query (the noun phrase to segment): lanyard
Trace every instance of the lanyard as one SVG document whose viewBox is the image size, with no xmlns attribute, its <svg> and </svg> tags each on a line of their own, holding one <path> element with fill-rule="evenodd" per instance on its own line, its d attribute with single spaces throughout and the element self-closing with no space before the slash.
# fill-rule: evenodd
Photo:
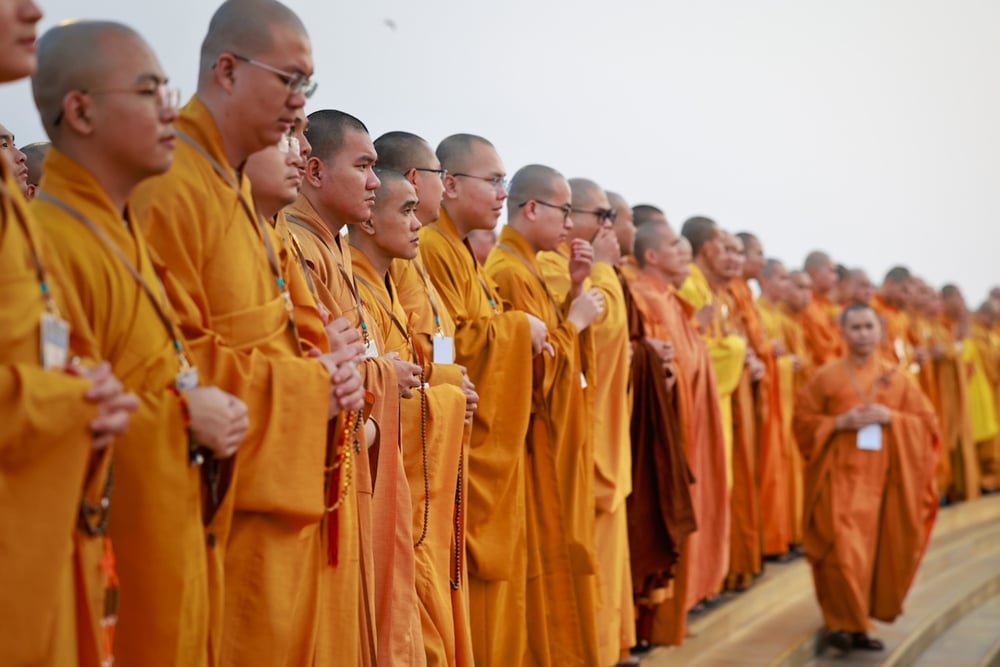
<svg viewBox="0 0 1000 667">
<path fill-rule="evenodd" d="M 0 196 L 10 202 L 15 213 L 15 217 L 25 236 L 30 250 L 42 298 L 46 312 L 53 316 L 61 319 L 57 304 L 52 296 L 44 266 L 29 222 L 25 212 L 4 184 L 0 181 Z"/>
<path fill-rule="evenodd" d="M 461 252 L 462 249 L 469 253 L 472 259 L 479 283 L 485 295 L 494 314 L 500 314 L 497 303 L 487 283 L 483 277 L 481 272 L 482 270 L 477 260 L 471 250 L 467 245 L 457 243 L 446 230 L 442 228 L 436 223 L 431 223 L 430 227 L 434 228 L 443 236 L 444 236 L 453 247 Z"/>
<path fill-rule="evenodd" d="M 412 265 L 416 267 L 419 276 L 425 288 L 432 310 L 434 317 L 434 322 L 439 336 L 444 336 L 443 329 L 442 330 L 436 292 L 430 280 L 425 268 L 419 260 L 413 260 Z"/>
<path fill-rule="evenodd" d="M 543 278 L 532 263 L 517 250 L 505 243 L 501 243 L 497 245 L 517 257 L 529 270 L 537 280 L 549 299 L 552 306 L 555 312 L 557 320 L 561 322 L 563 318 L 561 309 L 548 287 Z"/>
<path fill-rule="evenodd" d="M 160 294 L 159 299 L 140 272 L 112 239 L 96 224 L 77 210 L 46 192 L 40 190 L 35 197 L 49 203 L 61 209 L 66 213 L 80 222 L 92 232 L 116 257 L 132 276 L 148 298 L 171 339 L 182 370 L 190 369 L 190 364 L 185 354 L 181 339 L 172 320 L 167 314 L 164 308 L 165 295 L 162 284 L 158 282 Z"/>
<path fill-rule="evenodd" d="M 414 361 L 419 358 L 419 356 L 410 336 L 408 330 L 392 311 L 391 307 L 382 297 L 378 292 L 377 288 L 370 282 L 361 276 L 355 276 L 356 280 L 360 282 L 368 288 L 386 314 L 390 317 L 391 321 L 410 346 Z"/>
<path fill-rule="evenodd" d="M 855 370 L 848 359 L 844 359 L 844 363 L 848 370 L 852 382 L 859 398 L 865 406 L 870 405 L 877 392 L 879 383 L 885 381 L 888 375 L 881 375 L 874 380 L 866 396 Z"/>
<path fill-rule="evenodd" d="M 284 305 L 288 320 L 288 327 L 298 350 L 303 350 L 294 317 L 294 308 L 286 282 L 281 274 L 279 264 L 264 222 L 258 217 L 254 208 L 247 199 L 231 173 L 225 168 L 197 142 L 184 132 L 177 130 L 177 136 L 193 148 L 210 163 L 219 176 L 223 178 L 236 194 L 245 212 L 263 240 L 270 267 Z"/>
</svg>

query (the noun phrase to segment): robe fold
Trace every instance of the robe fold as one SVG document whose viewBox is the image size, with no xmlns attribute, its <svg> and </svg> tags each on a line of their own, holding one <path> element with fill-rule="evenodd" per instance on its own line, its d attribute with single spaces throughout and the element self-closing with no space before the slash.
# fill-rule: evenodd
<svg viewBox="0 0 1000 667">
<path fill-rule="evenodd" d="M 417 549 L 417 591 L 423 604 L 424 646 L 429 665 L 470 666 L 474 664 L 469 623 L 468 589 L 465 562 L 465 500 L 468 496 L 468 448 L 472 425 L 463 425 L 458 443 L 446 428 L 434 429 L 435 442 L 429 450 L 439 461 L 432 500 L 435 510 L 427 509 L 430 517 L 449 517 L 450 538 L 440 531 L 433 537 L 437 545 L 447 545 L 448 560 L 442 560 L 440 546 Z M 450 313 L 444 308 L 419 256 L 411 260 L 394 259 L 390 271 L 399 306 L 408 317 L 409 332 L 428 381 L 434 389 L 440 386 L 461 387 L 463 381 L 461 368 L 455 364 L 432 363 L 435 337 L 455 337 L 455 325 Z M 402 414 L 404 434 L 420 429 L 419 415 L 405 410 Z M 454 477 L 451 491 L 447 489 L 447 477 Z M 461 408 L 464 413 L 465 400 L 463 395 Z M 448 415 L 444 404 L 439 410 Z M 453 424 L 449 419 L 443 426 Z"/>
<path fill-rule="evenodd" d="M 681 644 L 685 635 L 687 611 L 699 601 L 717 592 L 729 568 L 730 530 L 730 495 L 726 482 L 726 462 L 721 410 L 714 370 L 706 343 L 691 321 L 692 307 L 678 296 L 674 288 L 653 274 L 643 271 L 628 285 L 642 316 L 647 337 L 672 342 L 675 352 L 675 362 L 678 378 L 674 390 L 677 400 L 681 438 L 694 481 L 689 488 L 698 529 L 683 543 L 676 571 L 673 600 L 660 606 L 654 619 L 652 640 L 658 643 Z"/>
<path fill-rule="evenodd" d="M 914 350 L 916 339 L 910 317 L 906 312 L 894 306 L 884 299 L 879 293 L 872 298 L 872 307 L 879 315 L 883 324 L 883 337 L 881 347 L 881 353 L 884 359 L 892 361 L 901 368 L 916 375 L 919 373 L 919 367 L 914 361 Z"/>
<path fill-rule="evenodd" d="M 596 620 L 599 638 L 601 664 L 613 665 L 636 644 L 632 598 L 626 499 L 631 492 L 632 471 L 630 437 L 630 343 L 623 284 L 613 266 L 605 262 L 595 262 L 584 289 L 596 288 L 603 295 L 605 307 L 588 328 L 595 355 L 594 384 L 590 389 L 593 403 L 592 418 L 594 457 L 595 525 L 599 596 L 600 603 Z M 559 303 L 565 301 L 570 289 L 567 245 L 557 251 L 537 253 L 537 261 L 542 276 Z"/>
<path fill-rule="evenodd" d="M 977 361 L 977 374 L 980 387 L 977 391 L 978 405 L 973 408 L 973 436 L 976 441 L 981 475 L 981 484 L 984 489 L 991 491 L 1000 487 L 1000 336 L 978 322 L 973 322 L 969 337 L 976 349 Z"/>
<path fill-rule="evenodd" d="M 954 324 L 943 319 L 942 330 L 944 355 L 935 361 L 935 374 L 937 378 L 941 403 L 940 426 L 942 445 L 941 455 L 948 460 L 939 471 L 940 492 L 952 500 L 970 500 L 980 497 L 979 468 L 972 431 L 972 424 L 969 411 L 967 343 L 954 337 Z"/>
<path fill-rule="evenodd" d="M 508 226 L 503 228 L 484 268 L 495 282 L 499 296 L 513 309 L 530 313 L 545 322 L 554 355 L 544 353 L 535 358 L 531 422 L 525 443 L 526 510 L 528 563 L 527 584 L 528 659 L 525 664 L 544 666 L 599 665 L 596 625 L 597 583 L 593 501 L 594 495 L 591 396 L 587 389 L 594 381 L 590 332 L 580 332 L 565 316 L 569 303 L 560 304 L 548 289 L 531 246 L 518 231 Z"/>
<path fill-rule="evenodd" d="M 494 283 L 484 271 L 444 209 L 438 221 L 420 230 L 421 257 L 444 307 L 455 321 L 455 361 L 466 369 L 481 398 L 473 419 L 468 462 L 468 493 L 466 504 L 470 623 L 475 662 L 478 667 L 522 664 L 527 652 L 526 597 L 527 563 L 526 552 L 524 452 L 531 410 L 532 380 L 532 353 L 529 322 L 523 313 L 504 310 Z"/>
<path fill-rule="evenodd" d="M 107 359 L 126 390 L 139 396 L 140 408 L 132 415 L 128 433 L 116 440 L 114 451 L 115 483 L 109 532 L 115 549 L 120 602 L 114 649 L 116 662 L 127 665 L 204 665 L 207 661 L 208 605 L 207 561 L 201 510 L 201 469 L 191 464 L 185 409 L 173 387 L 181 367 L 173 340 L 150 298 L 112 248 L 75 216 L 37 196 L 30 207 L 68 271 L 99 346 L 101 358 Z M 117 211 L 96 180 L 76 162 L 53 147 L 47 156 L 40 191 L 77 211 L 98 228 L 141 274 L 167 318 L 175 322 L 173 311 L 165 299 L 148 250 L 133 216 Z"/>
<path fill-rule="evenodd" d="M 814 375 L 800 393 L 796 405 L 796 434 L 806 465 L 805 548 L 812 569 L 817 598 L 828 629 L 855 632 L 870 632 L 872 617 L 889 623 L 902 612 L 902 605 L 927 544 L 938 507 L 935 474 L 938 441 L 936 419 L 931 406 L 914 381 L 893 362 L 882 361 L 876 354 L 859 368 L 845 358 L 827 365 Z M 862 449 L 858 444 L 858 431 L 836 431 L 836 417 L 868 399 L 891 409 L 891 422 L 880 428 L 881 449 Z"/>
<path fill-rule="evenodd" d="M 174 126 L 202 149 L 179 140 L 171 170 L 139 185 L 132 196 L 132 209 L 146 236 L 171 302 L 204 384 L 218 386 L 246 402 L 251 420 L 245 441 L 228 467 L 230 480 L 206 529 L 210 597 L 209 664 L 258 665 L 311 664 L 315 657 L 320 599 L 317 583 L 322 569 L 326 567 L 324 467 L 328 454 L 328 409 L 330 378 L 322 364 L 303 355 L 277 282 L 290 259 L 285 252 L 269 260 L 265 238 L 279 254 L 280 244 L 274 229 L 258 220 L 252 204 L 249 181 L 228 167 L 216 120 L 197 97 L 181 110 Z M 210 156 L 228 176 L 223 178 L 203 152 Z"/>
<path fill-rule="evenodd" d="M 818 368 L 842 356 L 846 352 L 840 328 L 833 314 L 834 306 L 829 299 L 814 292 L 808 305 L 796 315 L 796 319 L 803 329 L 806 345 L 810 353 L 810 363 L 814 368 Z"/>
<path fill-rule="evenodd" d="M 84 535 L 77 527 L 82 492 L 97 483 L 102 489 L 109 453 L 92 454 L 89 422 L 97 415 L 97 407 L 83 398 L 91 382 L 41 367 L 40 320 L 45 308 L 32 250 L 33 245 L 45 270 L 48 289 L 60 313 L 70 326 L 69 355 L 98 360 L 97 346 L 74 289 L 52 246 L 30 215 L 6 160 L 0 160 L 0 255 L 4 268 L 0 297 L 4 306 L 0 311 L 0 398 L 0 563 L 0 642 L 5 660 L 17 665 L 60 666 L 70 664 L 98 664 L 92 631 L 100 619 L 77 615 L 78 592 L 103 590 L 104 579 L 90 559 L 102 540 Z"/>
</svg>

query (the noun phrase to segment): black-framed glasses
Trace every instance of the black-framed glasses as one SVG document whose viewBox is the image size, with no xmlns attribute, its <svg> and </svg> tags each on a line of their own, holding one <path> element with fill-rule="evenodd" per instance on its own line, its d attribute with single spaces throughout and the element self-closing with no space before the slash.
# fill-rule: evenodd
<svg viewBox="0 0 1000 667">
<path fill-rule="evenodd" d="M 452 177 L 463 177 L 476 179 L 487 182 L 497 191 L 508 191 L 509 183 L 505 177 L 501 176 L 480 176 L 463 173 L 452 173 Z"/>
<path fill-rule="evenodd" d="M 516 207 L 521 208 L 533 201 L 543 206 L 559 210 L 563 213 L 563 220 L 564 224 L 568 220 L 570 215 L 573 211 L 571 204 L 557 205 L 538 199 L 531 199 L 521 203 Z"/>
<path fill-rule="evenodd" d="M 167 80 L 152 80 L 148 83 L 129 87 L 94 89 L 85 89 L 76 91 L 83 95 L 117 94 L 128 93 L 157 98 L 161 110 L 170 109 L 175 109 L 180 105 L 181 93 L 179 88 L 167 86 Z M 53 122 L 53 126 L 58 126 L 64 117 L 64 110 L 60 109 Z"/>
<path fill-rule="evenodd" d="M 596 216 L 599 222 L 608 222 L 613 224 L 616 220 L 617 216 L 617 211 L 614 209 L 606 209 L 600 208 L 592 210 L 573 208 L 572 207 L 571 212 L 577 214 L 587 214 Z"/>
<path fill-rule="evenodd" d="M 439 169 L 424 168 L 418 167 L 413 167 L 414 171 L 432 173 L 438 174 L 442 181 L 445 179 L 448 174 L 448 170 L 443 168 Z"/>
<path fill-rule="evenodd" d="M 314 94 L 319 84 L 309 76 L 300 72 L 288 72 L 274 67 L 262 62 L 234 53 L 230 54 L 237 59 L 251 65 L 275 74 L 284 82 L 288 90 L 292 94 L 302 93 L 307 100 Z"/>
</svg>

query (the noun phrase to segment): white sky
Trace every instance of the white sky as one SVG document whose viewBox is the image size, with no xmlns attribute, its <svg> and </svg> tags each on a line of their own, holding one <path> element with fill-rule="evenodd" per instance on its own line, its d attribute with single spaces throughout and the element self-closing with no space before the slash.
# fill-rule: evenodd
<svg viewBox="0 0 1000 667">
<path fill-rule="evenodd" d="M 479 133 L 495 143 L 510 173 L 530 162 L 549 164 L 570 177 L 583 175 L 623 194 L 630 202 L 658 204 L 677 227 L 691 214 L 706 214 L 731 231 L 751 230 L 762 238 L 767 254 L 798 265 L 810 249 L 824 248 L 839 262 L 868 269 L 877 283 L 889 266 L 901 262 L 936 284 L 957 281 L 974 307 L 1000 275 L 1000 51 L 1000 2 L 993 0 L 579 0 L 572 1 L 362 0 L 349 3 L 320 0 L 288 1 L 309 26 L 320 87 L 306 109 L 337 108 L 362 118 L 374 134 L 404 128 L 435 143 L 455 131 Z M 198 47 L 216 3 L 203 0 L 38 0 L 46 12 L 43 29 L 66 18 L 112 18 L 132 25 L 148 39 L 186 98 L 194 90 Z M 23 144 L 44 138 L 25 83 L 0 87 L 0 118 Z"/>
</svg>

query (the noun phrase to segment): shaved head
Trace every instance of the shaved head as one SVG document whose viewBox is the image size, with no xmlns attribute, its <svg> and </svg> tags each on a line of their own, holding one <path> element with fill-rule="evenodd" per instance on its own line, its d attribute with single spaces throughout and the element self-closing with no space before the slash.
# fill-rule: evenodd
<svg viewBox="0 0 1000 667">
<path fill-rule="evenodd" d="M 911 276 L 910 270 L 902 266 L 895 266 L 888 271 L 884 279 L 885 282 L 901 283 L 910 280 Z"/>
<path fill-rule="evenodd" d="M 512 204 L 511 208 L 515 208 L 522 203 L 531 200 L 544 200 L 551 202 L 554 193 L 555 185 L 558 181 L 564 178 L 557 170 L 544 165 L 532 164 L 521 168 L 515 173 L 510 182 L 509 197 Z"/>
<path fill-rule="evenodd" d="M 27 158 L 28 176 L 28 185 L 38 185 L 42 174 L 42 164 L 51 144 L 48 142 L 36 142 L 20 148 Z"/>
<path fill-rule="evenodd" d="M 633 219 L 633 224 L 637 227 L 651 221 L 667 222 L 667 218 L 662 210 L 655 206 L 647 204 L 640 204 L 632 207 Z"/>
<path fill-rule="evenodd" d="M 228 52 L 248 58 L 254 58 L 274 47 L 274 29 L 279 26 L 303 35 L 307 34 L 304 24 L 292 10 L 276 0 L 227 0 L 217 9 L 210 22 L 208 30 L 201 47 L 200 78 L 209 77 L 219 55 Z"/>
<path fill-rule="evenodd" d="M 574 207 L 582 206 L 586 206 L 596 197 L 606 197 L 603 189 L 595 182 L 589 179 L 576 177 L 568 180 L 572 190 Z"/>
<path fill-rule="evenodd" d="M 349 131 L 358 131 L 368 135 L 368 130 L 364 123 L 352 115 L 336 110 L 324 110 L 314 112 L 308 115 L 308 127 L 304 134 L 312 148 L 311 156 L 325 162 L 329 161 L 343 146 L 345 137 Z"/>
<path fill-rule="evenodd" d="M 116 66 L 116 56 L 111 51 L 111 44 L 123 39 L 132 42 L 139 48 L 150 49 L 141 36 L 132 29 L 120 23 L 105 21 L 76 21 L 61 24 L 49 30 L 38 40 L 37 47 L 38 66 L 32 78 L 32 89 L 34 100 L 46 132 L 55 145 L 59 145 L 56 121 L 63 113 L 63 100 L 69 92 L 101 88 L 108 71 Z"/>
<path fill-rule="evenodd" d="M 812 251 L 807 256 L 804 262 L 804 269 L 807 271 L 813 271 L 833 263 L 830 257 L 827 253 L 820 251 Z"/>
<path fill-rule="evenodd" d="M 452 135 L 441 141 L 436 150 L 436 154 L 441 164 L 442 168 L 447 169 L 449 173 L 461 173 L 469 168 L 470 161 L 473 156 L 473 149 L 478 145 L 483 145 L 495 149 L 492 143 L 482 137 L 476 135 L 460 133 Z"/>
<path fill-rule="evenodd" d="M 682 227 L 681 232 L 682 236 L 688 240 L 691 246 L 693 256 L 698 257 L 706 244 L 718 238 L 720 231 L 716 222 L 709 218 L 702 216 L 696 216 L 688 219 Z"/>
<path fill-rule="evenodd" d="M 411 169 L 417 167 L 426 167 L 429 156 L 433 155 L 433 150 L 426 140 L 412 133 L 401 131 L 392 131 L 384 134 L 375 140 L 374 144 L 378 157 L 378 168 L 392 170 L 404 174 Z"/>
<path fill-rule="evenodd" d="M 375 168 L 375 173 L 381 183 L 376 192 L 375 204 L 373 210 L 373 216 L 378 215 L 382 211 L 383 207 L 396 204 L 389 199 L 389 193 L 395 193 L 398 188 L 406 188 L 410 187 L 410 183 L 402 173 L 391 169 Z"/>
<path fill-rule="evenodd" d="M 661 241 L 668 227 L 667 223 L 654 220 L 649 220 L 647 223 L 637 227 L 634 242 L 634 256 L 640 268 L 646 267 L 646 251 L 652 249 L 654 250 L 659 248 Z"/>
<path fill-rule="evenodd" d="M 786 273 L 784 265 L 780 260 L 773 258 L 768 258 L 765 262 L 761 270 L 761 277 L 766 279 L 771 277 L 777 273 L 782 272 Z"/>
</svg>

